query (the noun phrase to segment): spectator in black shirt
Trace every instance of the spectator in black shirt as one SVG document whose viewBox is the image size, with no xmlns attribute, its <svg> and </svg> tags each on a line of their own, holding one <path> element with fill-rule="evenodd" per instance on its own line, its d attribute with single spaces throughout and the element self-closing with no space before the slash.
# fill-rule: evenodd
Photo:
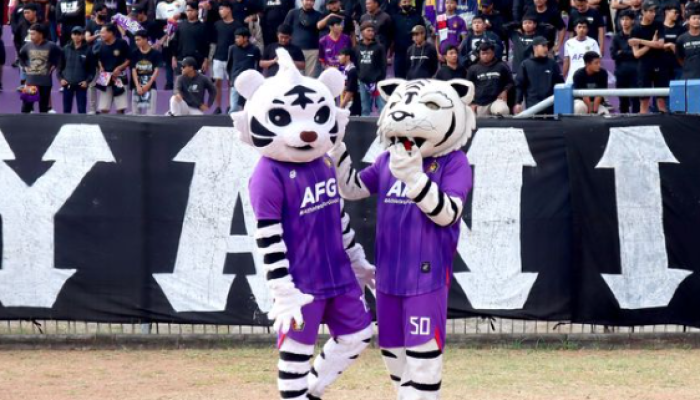
<svg viewBox="0 0 700 400">
<path fill-rule="evenodd" d="M 63 112 L 69 114 L 72 112 L 73 97 L 76 99 L 78 113 L 82 114 L 86 114 L 87 96 L 87 91 L 89 83 L 94 79 L 95 71 L 94 60 L 92 50 L 87 44 L 84 39 L 84 28 L 77 26 L 71 29 L 72 40 L 63 48 L 63 53 L 57 75 L 60 83 L 63 88 Z"/>
<path fill-rule="evenodd" d="M 436 74 L 435 79 L 444 81 L 448 81 L 454 79 L 465 79 L 467 71 L 464 67 L 459 64 L 459 50 L 456 46 L 450 45 L 446 47 L 444 57 L 446 64 L 442 66 Z"/>
<path fill-rule="evenodd" d="M 45 39 L 48 35 L 48 30 L 46 26 L 42 24 L 34 24 L 29 28 L 30 41 L 21 48 L 19 55 L 20 64 L 26 74 L 26 91 L 31 87 L 37 89 L 39 96 L 39 113 L 45 113 L 49 111 L 50 98 L 53 72 L 59 64 L 61 56 L 61 49 L 53 43 Z M 30 113 L 34 107 L 33 102 L 23 100 L 21 111 L 23 113 Z"/>
<path fill-rule="evenodd" d="M 360 97 L 362 109 L 362 116 L 369 116 L 372 111 L 372 106 L 375 105 L 379 114 L 386 103 L 378 94 L 377 83 L 386 77 L 387 60 L 385 48 L 374 40 L 375 36 L 374 26 L 372 22 L 366 22 L 361 25 L 362 40 L 357 45 L 355 49 L 355 56 L 358 63 L 358 74 Z"/>
<path fill-rule="evenodd" d="M 632 49 L 628 43 L 631 34 L 635 16 L 633 11 L 629 10 L 624 10 L 620 13 L 619 18 L 621 29 L 613 38 L 610 51 L 615 64 L 616 87 L 621 89 L 628 88 L 635 88 L 638 84 L 638 61 L 634 56 Z M 620 113 L 639 113 L 639 100 L 636 98 L 620 97 Z"/>
<path fill-rule="evenodd" d="M 158 21 L 148 19 L 146 8 L 139 8 L 133 7 L 130 13 L 130 19 L 139 23 L 148 36 L 148 40 L 156 47 L 160 48 L 166 38 L 163 29 L 163 24 Z M 117 27 L 122 37 L 128 38 L 131 52 L 135 51 L 137 48 L 135 37 L 135 32 L 128 31 L 120 26 Z"/>
<path fill-rule="evenodd" d="M 409 65 L 407 75 L 407 80 L 424 79 L 428 79 L 433 77 L 437 71 L 438 65 L 438 57 L 436 49 L 430 42 L 426 41 L 426 30 L 424 26 L 418 25 L 413 28 L 412 33 L 414 44 L 408 49 L 407 54 Z"/>
<path fill-rule="evenodd" d="M 543 100 L 552 95 L 556 84 L 564 82 L 559 66 L 553 59 L 549 57 L 548 48 L 549 41 L 545 37 L 537 36 L 533 42 L 533 57 L 525 60 L 521 65 L 516 80 L 516 105 L 513 112 L 518 115 L 523 109 L 523 100 L 527 108 L 531 107 Z M 551 114 L 553 110 L 550 108 L 540 113 L 543 114 Z"/>
<path fill-rule="evenodd" d="M 262 31 L 264 46 L 269 46 L 277 41 L 277 30 L 284 22 L 287 15 L 294 7 L 295 0 L 263 0 L 263 9 L 260 22 Z"/>
<path fill-rule="evenodd" d="M 574 0 L 575 8 L 571 10 L 568 29 L 575 36 L 575 23 L 581 18 L 588 20 L 588 36 L 597 41 L 601 51 L 601 57 L 604 53 L 605 27 L 605 23 L 599 11 L 590 7 L 588 0 Z"/>
<path fill-rule="evenodd" d="M 305 75 L 311 77 L 316 77 L 320 70 L 318 59 L 319 32 L 318 23 L 321 18 L 321 13 L 314 9 L 314 0 L 303 0 L 303 7 L 299 9 L 294 9 L 289 12 L 285 20 L 285 24 L 289 25 L 293 28 L 292 39 L 292 43 L 301 49 L 305 58 Z"/>
<path fill-rule="evenodd" d="M 186 57 L 192 57 L 198 62 L 198 68 L 204 73 L 208 72 L 209 62 L 208 57 L 209 47 L 209 43 L 206 25 L 198 19 L 198 6 L 196 2 L 188 2 L 185 9 L 186 19 L 180 20 L 170 44 L 174 52 L 172 59 L 165 61 L 171 63 L 176 75 L 181 74 L 181 62 Z"/>
<path fill-rule="evenodd" d="M 632 48 L 635 57 L 639 60 L 638 79 L 638 88 L 663 87 L 669 87 L 670 78 L 661 64 L 663 53 L 663 26 L 654 20 L 657 7 L 653 0 L 646 0 L 642 7 L 643 9 L 642 19 L 639 24 L 634 27 L 631 34 L 632 38 L 628 42 Z M 640 112 L 643 114 L 649 113 L 650 97 L 640 98 Z M 664 98 L 657 98 L 657 104 L 660 111 L 666 112 L 666 103 Z"/>
<path fill-rule="evenodd" d="M 234 83 L 237 77 L 243 72 L 247 70 L 253 69 L 257 70 L 261 57 L 260 51 L 258 47 L 251 44 L 249 40 L 250 36 L 250 32 L 247 27 L 237 28 L 235 35 L 235 44 L 229 48 L 227 70 L 229 74 L 230 107 L 229 112 L 233 112 L 237 111 L 239 104 L 242 108 L 244 105 L 244 99 L 241 98 L 235 88 Z"/>
<path fill-rule="evenodd" d="M 349 109 L 351 116 L 359 116 L 361 113 L 361 104 L 359 92 L 359 84 L 358 80 L 357 69 L 352 61 L 353 51 L 350 49 L 346 48 L 341 50 L 338 58 L 341 66 L 341 70 L 345 77 L 345 83 L 343 91 L 340 98 L 340 108 Z"/>
<path fill-rule="evenodd" d="M 61 45 L 64 46 L 71 40 L 71 36 L 72 28 L 77 26 L 84 27 L 86 22 L 85 19 L 85 0 L 58 0 L 56 7 L 56 22 L 59 24 L 61 33 L 60 40 Z"/>
<path fill-rule="evenodd" d="M 321 20 L 318 22 L 317 26 L 320 31 L 319 36 L 322 37 L 328 35 L 330 32 L 329 20 L 335 16 L 336 17 L 342 19 L 343 27 L 342 33 L 347 35 L 351 38 L 353 47 L 356 43 L 354 22 L 341 8 L 341 4 L 340 0 L 328 0 L 326 3 L 327 10 L 323 15 Z"/>
<path fill-rule="evenodd" d="M 486 30 L 486 26 L 482 15 L 477 15 L 472 20 L 472 29 L 460 45 L 460 64 L 466 68 L 477 61 L 479 53 L 478 48 L 479 43 L 484 40 L 487 40 L 495 43 L 496 49 L 496 58 L 502 59 L 504 46 L 498 37 L 492 32 Z"/>
<path fill-rule="evenodd" d="M 410 0 L 401 0 L 400 7 L 400 12 L 392 16 L 392 20 L 394 36 L 393 48 L 395 56 L 393 61 L 394 71 L 394 76 L 398 78 L 406 78 L 408 63 L 406 58 L 409 47 L 412 45 L 411 35 L 412 29 L 416 26 L 425 26 L 423 19 L 419 13 L 412 5 Z"/>
<path fill-rule="evenodd" d="M 533 41 L 536 36 L 541 36 L 538 32 L 537 19 L 536 15 L 529 12 L 525 14 L 521 23 L 514 22 L 507 25 L 508 35 L 513 47 L 512 67 L 514 75 L 516 75 L 519 67 L 525 59 L 532 57 L 532 45 Z"/>
<path fill-rule="evenodd" d="M 85 33 L 85 41 L 91 48 L 93 52 L 93 56 L 96 57 L 101 41 L 101 34 L 100 33 L 103 26 L 108 23 L 109 17 L 109 11 L 105 4 L 98 3 L 93 6 L 93 13 L 92 18 L 87 21 Z M 95 114 L 97 111 L 97 93 L 95 83 L 97 76 L 97 62 L 94 63 L 96 69 L 93 80 L 89 83 L 88 90 L 88 114 Z"/>
<path fill-rule="evenodd" d="M 97 86 L 102 92 L 99 98 L 99 102 L 98 106 L 102 114 L 108 114 L 113 104 L 118 114 L 123 114 L 128 105 L 126 85 L 128 81 L 126 71 L 130 63 L 129 54 L 129 46 L 124 40 L 117 37 L 118 33 L 118 29 L 112 24 L 107 24 L 101 28 L 101 44 L 97 53 L 100 76 L 97 81 Z"/>
<path fill-rule="evenodd" d="M 608 74 L 606 70 L 601 67 L 600 55 L 593 51 L 584 54 L 584 59 L 585 67 L 580 69 L 574 74 L 573 81 L 573 85 L 574 89 L 606 89 L 608 86 Z M 575 99 L 574 104 L 574 114 L 595 114 L 599 115 L 608 114 L 609 112 L 603 104 L 604 98 L 600 96 L 596 96 L 592 101 L 590 97 L 584 97 L 580 99 Z"/>
<path fill-rule="evenodd" d="M 31 42 L 29 33 L 30 27 L 40 22 L 37 12 L 38 8 L 36 4 L 31 3 L 29 4 L 24 4 L 21 9 L 21 15 L 13 30 L 15 47 L 18 55 L 21 48 L 27 43 Z M 26 77 L 22 68 L 20 72 L 20 91 L 25 82 Z"/>
<path fill-rule="evenodd" d="M 680 9 L 673 5 L 667 5 L 667 7 L 663 13 L 665 16 L 663 22 L 664 57 L 664 59 L 661 65 L 666 68 L 667 72 L 666 72 L 671 80 L 678 79 L 682 76 L 682 68 L 675 55 L 676 41 L 686 30 L 678 20 L 680 15 Z"/>
<path fill-rule="evenodd" d="M 387 50 L 388 58 L 391 58 L 390 49 L 393 39 L 392 24 L 392 20 L 389 14 L 381 9 L 380 6 L 379 0 L 365 0 L 366 12 L 360 19 L 360 23 L 363 24 L 367 22 L 370 22 L 374 24 L 376 36 L 376 41 L 380 44 Z"/>
<path fill-rule="evenodd" d="M 222 88 L 224 80 L 228 80 L 227 69 L 228 51 L 230 47 L 235 41 L 235 31 L 244 25 L 240 22 L 233 19 L 231 4 L 227 2 L 222 2 L 219 6 L 219 13 L 221 20 L 216 22 L 214 26 L 216 33 L 216 45 L 213 58 L 213 62 L 212 77 L 214 78 L 216 87 L 216 108 L 212 114 L 222 114 Z"/>
<path fill-rule="evenodd" d="M 688 32 L 680 36 L 676 43 L 676 54 L 679 61 L 683 67 L 683 79 L 700 79 L 700 8 L 696 8 L 690 11 L 688 19 Z"/>
<path fill-rule="evenodd" d="M 471 105 L 477 116 L 488 116 L 493 115 L 508 116 L 510 112 L 507 102 L 508 91 L 513 87 L 513 79 L 511 71 L 505 63 L 495 58 L 495 44 L 489 41 L 482 41 L 479 46 L 479 61 L 468 69 L 467 74 L 467 80 L 472 81 L 475 86 L 475 95 Z"/>
<path fill-rule="evenodd" d="M 481 12 L 487 30 L 493 32 L 502 42 L 506 43 L 508 38 L 505 27 L 505 20 L 501 12 L 495 9 L 494 2 L 493 0 L 480 0 Z"/>
<path fill-rule="evenodd" d="M 560 47 L 564 45 L 565 41 L 566 27 L 561 17 L 561 13 L 558 9 L 547 4 L 547 0 L 534 0 L 534 7 L 532 10 L 537 19 L 538 25 L 543 31 L 542 33 L 548 41 L 553 54 L 558 54 Z"/>
<path fill-rule="evenodd" d="M 277 34 L 277 38 L 276 42 L 267 45 L 262 55 L 260 63 L 260 68 L 265 70 L 265 76 L 268 77 L 274 76 L 278 72 L 279 68 L 276 52 L 277 48 L 283 48 L 289 53 L 296 66 L 299 70 L 303 71 L 305 66 L 305 59 L 301 49 L 290 43 L 292 31 L 291 26 L 283 24 L 278 27 Z"/>
<path fill-rule="evenodd" d="M 132 54 L 130 63 L 132 72 L 132 112 L 135 114 L 141 114 L 145 112 L 148 115 L 156 115 L 157 95 L 156 79 L 163 63 L 162 53 L 157 50 L 153 49 L 149 43 L 148 34 L 145 30 L 139 30 L 134 36 L 137 48 Z"/>
</svg>

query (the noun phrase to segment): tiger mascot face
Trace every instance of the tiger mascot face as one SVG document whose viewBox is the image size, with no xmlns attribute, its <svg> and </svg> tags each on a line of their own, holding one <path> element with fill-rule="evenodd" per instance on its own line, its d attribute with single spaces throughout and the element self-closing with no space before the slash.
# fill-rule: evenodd
<svg viewBox="0 0 700 400">
<path fill-rule="evenodd" d="M 279 48 L 277 54 L 280 70 L 274 77 L 266 79 L 256 70 L 246 70 L 235 81 L 235 88 L 246 100 L 244 110 L 230 115 L 241 140 L 256 148 L 262 155 L 279 161 L 301 163 L 309 162 L 325 155 L 337 141 L 342 141 L 344 132 L 349 119 L 349 112 L 335 107 L 334 99 L 341 94 L 344 84 L 344 77 L 337 69 L 325 70 L 318 79 L 307 78 L 301 75 L 287 51 Z"/>
<path fill-rule="evenodd" d="M 472 82 L 461 79 L 447 81 L 429 80 L 421 80 L 407 81 L 399 79 L 388 79 L 377 84 L 380 94 L 387 103 L 382 112 L 378 121 L 378 132 L 381 144 L 386 147 L 401 141 L 407 147 L 418 146 L 423 157 L 440 156 L 460 148 L 466 144 L 475 128 L 475 116 L 469 105 L 474 97 L 474 86 Z"/>
</svg>

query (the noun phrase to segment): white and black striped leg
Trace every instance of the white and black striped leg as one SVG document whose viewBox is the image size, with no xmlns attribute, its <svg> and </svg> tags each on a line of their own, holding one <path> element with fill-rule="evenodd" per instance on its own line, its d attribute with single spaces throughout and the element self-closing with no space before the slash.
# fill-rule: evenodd
<svg viewBox="0 0 700 400">
<path fill-rule="evenodd" d="M 280 393 L 280 398 L 286 400 L 307 400 L 308 388 L 308 377 L 311 367 L 311 360 L 314 350 L 314 346 L 299 343 L 287 337 L 283 342 L 280 348 L 278 367 L 278 389 Z"/>
<path fill-rule="evenodd" d="M 324 346 L 320 355 L 315 358 L 313 367 L 309 376 L 309 399 L 317 399 L 321 397 L 327 387 L 333 383 L 359 356 L 362 351 L 370 344 L 373 332 L 371 325 L 366 328 L 358 332 L 351 334 L 338 336 L 330 339 Z"/>
<path fill-rule="evenodd" d="M 287 249 L 282 237 L 283 232 L 280 220 L 259 220 L 257 224 L 257 230 L 255 234 L 256 244 L 261 255 L 263 255 L 263 266 L 266 272 L 266 277 L 269 285 L 274 286 L 275 282 L 287 281 L 291 279 L 289 275 L 289 264 L 286 253 Z"/>
<path fill-rule="evenodd" d="M 390 377 L 395 388 L 398 391 L 400 387 L 406 364 L 406 352 L 405 348 L 382 348 L 381 352 L 385 365 L 388 370 Z"/>
<path fill-rule="evenodd" d="M 426 344 L 406 349 L 406 364 L 399 394 L 399 400 L 435 400 L 440 398 L 440 392 L 442 372 L 443 358 L 442 351 L 434 339 Z"/>
<path fill-rule="evenodd" d="M 412 199 L 416 204 L 432 221 L 441 226 L 448 226 L 458 222 L 462 214 L 463 206 L 462 200 L 457 197 L 453 197 L 448 195 L 441 190 L 436 183 L 429 179 L 427 175 L 423 174 L 418 181 L 416 185 L 407 192 L 407 196 Z"/>
</svg>

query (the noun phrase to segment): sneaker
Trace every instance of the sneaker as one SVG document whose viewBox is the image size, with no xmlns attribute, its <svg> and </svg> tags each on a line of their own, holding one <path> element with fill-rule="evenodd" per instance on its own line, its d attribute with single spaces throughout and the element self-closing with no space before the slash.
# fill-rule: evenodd
<svg viewBox="0 0 700 400">
<path fill-rule="evenodd" d="M 63 92 L 64 91 L 64 87 L 62 85 L 59 89 L 59 92 Z"/>
<path fill-rule="evenodd" d="M 214 110 L 213 114 L 215 115 L 219 115 L 222 114 L 222 111 L 220 107 L 218 107 Z"/>
<path fill-rule="evenodd" d="M 56 114 L 56 111 L 55 110 L 51 108 L 51 109 L 48 110 L 48 114 Z"/>
<path fill-rule="evenodd" d="M 165 116 L 174 117 L 176 116 L 170 111 L 167 111 L 165 114 Z"/>
<path fill-rule="evenodd" d="M 87 115 L 96 115 L 96 112 L 94 111 L 91 111 L 87 112 Z"/>
</svg>

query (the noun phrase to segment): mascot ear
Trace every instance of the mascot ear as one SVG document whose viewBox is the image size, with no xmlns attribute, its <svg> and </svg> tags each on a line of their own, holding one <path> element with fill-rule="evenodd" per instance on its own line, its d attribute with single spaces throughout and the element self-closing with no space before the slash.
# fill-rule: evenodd
<svg viewBox="0 0 700 400">
<path fill-rule="evenodd" d="M 250 136 L 250 132 L 248 128 L 248 117 L 246 111 L 240 111 L 229 114 L 233 122 L 233 126 L 238 135 L 239 140 L 243 142 L 252 146 L 252 141 Z"/>
<path fill-rule="evenodd" d="M 377 84 L 379 92 L 384 101 L 388 101 L 389 98 L 393 93 L 401 84 L 406 81 L 402 79 L 392 78 L 394 79 L 389 79 L 381 81 Z"/>
<path fill-rule="evenodd" d="M 339 97 L 342 93 L 344 86 L 344 77 L 342 73 L 338 70 L 334 68 L 328 68 L 319 76 L 318 80 L 326 86 L 330 91 L 333 97 L 335 98 Z"/>
<path fill-rule="evenodd" d="M 264 76 L 255 70 L 246 70 L 237 77 L 235 81 L 234 85 L 239 94 L 245 98 L 245 99 L 249 100 L 255 91 L 263 84 L 265 80 Z"/>
<path fill-rule="evenodd" d="M 470 81 L 463 79 L 454 79 L 447 82 L 449 84 L 453 87 L 458 94 L 464 104 L 467 105 L 471 104 L 475 93 L 475 89 L 474 84 Z"/>
</svg>

